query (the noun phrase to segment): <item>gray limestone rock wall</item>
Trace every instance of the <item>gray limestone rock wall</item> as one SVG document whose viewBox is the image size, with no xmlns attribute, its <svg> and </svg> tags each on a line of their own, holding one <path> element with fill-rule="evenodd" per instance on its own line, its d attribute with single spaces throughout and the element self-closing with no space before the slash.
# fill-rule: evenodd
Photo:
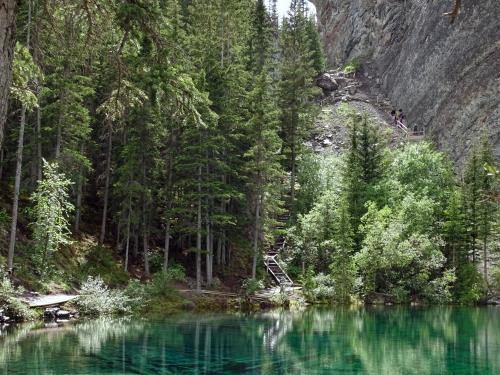
<svg viewBox="0 0 500 375">
<path fill-rule="evenodd" d="M 366 72 L 378 78 L 382 89 L 396 106 L 402 108 L 406 113 L 410 126 L 417 125 L 425 130 L 440 148 L 449 150 L 453 159 L 459 163 L 464 162 L 464 156 L 472 144 L 487 127 L 497 156 L 500 156 L 500 0 L 463 0 L 460 13 L 452 25 L 444 14 L 453 8 L 454 0 L 311 0 L 316 5 L 318 19 L 330 66 L 339 66 L 356 57 L 360 58 Z"/>
</svg>

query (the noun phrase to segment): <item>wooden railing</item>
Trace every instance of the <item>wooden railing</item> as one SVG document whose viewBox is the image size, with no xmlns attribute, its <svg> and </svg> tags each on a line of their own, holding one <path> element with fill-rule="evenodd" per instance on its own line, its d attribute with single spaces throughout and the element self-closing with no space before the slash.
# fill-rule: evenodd
<svg viewBox="0 0 500 375">
<path fill-rule="evenodd" d="M 425 130 L 418 131 L 413 131 L 408 128 L 402 121 L 396 119 L 395 124 L 396 128 L 403 132 L 404 136 L 407 140 L 420 140 L 424 138 L 425 136 Z"/>
<path fill-rule="evenodd" d="M 282 235 L 278 235 L 275 239 L 274 243 L 268 250 L 265 256 L 264 261 L 267 270 L 280 286 L 292 286 L 293 282 L 291 279 L 279 264 L 276 259 L 277 255 L 285 248 L 286 244 L 286 238 Z M 286 213 L 278 217 L 278 224 L 277 228 L 285 227 L 286 223 L 289 218 L 289 213 Z"/>
</svg>

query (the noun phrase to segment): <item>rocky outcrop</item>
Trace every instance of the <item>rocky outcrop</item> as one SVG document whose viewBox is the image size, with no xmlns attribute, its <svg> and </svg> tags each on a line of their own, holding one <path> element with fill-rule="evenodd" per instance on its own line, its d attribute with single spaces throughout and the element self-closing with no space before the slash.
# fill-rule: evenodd
<svg viewBox="0 0 500 375">
<path fill-rule="evenodd" d="M 462 0 L 461 11 L 453 24 L 442 14 L 453 9 L 454 0 L 312 0 L 315 5 L 329 63 L 333 66 L 339 66 L 354 58 L 359 57 L 367 73 L 379 82 L 382 90 L 396 106 L 402 108 L 407 114 L 409 123 L 424 128 L 442 149 L 448 149 L 456 162 L 463 162 L 465 153 L 484 130 L 488 129 L 497 157 L 500 156 L 500 0 Z"/>
</svg>

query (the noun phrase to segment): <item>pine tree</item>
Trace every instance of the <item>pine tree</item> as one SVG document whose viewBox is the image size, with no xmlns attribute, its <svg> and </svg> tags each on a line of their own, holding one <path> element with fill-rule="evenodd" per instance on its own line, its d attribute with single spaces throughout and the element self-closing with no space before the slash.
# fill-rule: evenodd
<svg viewBox="0 0 500 375">
<path fill-rule="evenodd" d="M 483 266 L 483 273 L 486 283 L 489 283 L 488 276 L 489 250 L 490 244 L 496 235 L 495 230 L 495 223 L 498 218 L 499 206 L 496 200 L 498 189 L 497 181 L 488 171 L 486 166 L 495 164 L 492 148 L 489 142 L 487 133 L 485 133 L 482 138 L 479 152 L 481 169 L 480 172 L 480 198 L 478 210 L 479 218 L 478 238 L 481 242 Z"/>
<path fill-rule="evenodd" d="M 286 168 L 290 173 L 290 193 L 292 205 L 295 199 L 297 159 L 302 150 L 303 141 L 308 138 L 313 122 L 315 107 L 311 98 L 316 93 L 312 80 L 315 74 L 307 26 L 306 6 L 304 1 L 293 0 L 287 17 L 283 22 L 281 33 L 281 60 L 280 105 L 282 113 L 281 118 L 281 133 L 284 143 L 283 152 L 286 158 Z"/>
<path fill-rule="evenodd" d="M 13 75 L 13 82 L 11 88 L 11 93 L 21 104 L 21 110 L 18 143 L 16 159 L 16 167 L 14 193 L 14 197 L 12 207 L 11 232 L 8 253 L 8 261 L 7 266 L 10 271 L 13 267 L 14 255 L 16 242 L 20 189 L 21 191 L 21 178 L 23 161 L 24 137 L 27 111 L 31 110 L 38 105 L 36 96 L 29 87 L 36 79 L 40 77 L 40 72 L 37 66 L 34 65 L 31 55 L 27 48 L 18 44 L 15 51 L 16 55 L 14 60 Z M 29 44 L 30 39 L 28 33 L 27 41 Z"/>
<path fill-rule="evenodd" d="M 320 35 L 319 36 L 318 27 L 315 15 L 311 15 L 307 21 L 307 31 L 310 43 L 310 47 L 309 48 L 312 53 L 311 57 L 313 62 L 313 67 L 315 71 L 316 75 L 318 75 L 324 71 L 326 66 L 326 59 L 324 55 L 323 47 Z"/>
<path fill-rule="evenodd" d="M 462 191 L 455 189 L 450 196 L 448 206 L 445 211 L 445 219 L 443 227 L 443 238 L 445 242 L 445 253 L 449 265 L 454 268 L 457 269 L 468 262 L 467 250 L 465 240 L 466 242 L 465 212 L 464 212 Z"/>
<path fill-rule="evenodd" d="M 377 128 L 369 122 L 368 118 L 355 114 L 350 114 L 349 137 L 349 150 L 346 157 L 346 162 L 342 177 L 343 181 L 343 186 L 349 208 L 349 215 L 355 243 L 355 249 L 359 250 L 362 240 L 361 232 L 359 231 L 359 227 L 362 217 L 366 212 L 365 204 L 370 200 L 375 198 L 373 194 L 373 187 L 383 174 L 383 154 L 384 144 L 383 137 Z"/>
</svg>

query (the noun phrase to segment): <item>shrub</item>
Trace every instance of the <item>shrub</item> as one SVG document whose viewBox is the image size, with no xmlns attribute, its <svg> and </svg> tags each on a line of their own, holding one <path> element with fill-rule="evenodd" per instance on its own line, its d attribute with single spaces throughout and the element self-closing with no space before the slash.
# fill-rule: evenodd
<svg viewBox="0 0 500 375">
<path fill-rule="evenodd" d="M 241 289 L 241 294 L 246 298 L 247 298 L 253 295 L 259 290 L 264 288 L 264 284 L 262 280 L 252 279 L 254 278 L 248 278 L 243 281 Z"/>
<path fill-rule="evenodd" d="M 122 314 L 130 312 L 131 307 L 134 301 L 122 290 L 114 289 L 110 289 L 99 276 L 95 277 L 89 276 L 87 280 L 82 285 L 80 295 L 76 301 L 80 311 L 84 315 L 94 316 L 105 315 Z"/>
<path fill-rule="evenodd" d="M 306 300 L 310 301 L 314 301 L 314 296 L 313 291 L 316 287 L 316 284 L 314 280 L 314 271 L 312 267 L 310 267 L 305 273 L 300 276 L 299 281 L 302 286 L 302 291 Z"/>
<path fill-rule="evenodd" d="M 110 250 L 105 247 L 97 245 L 92 247 L 86 256 L 85 262 L 79 269 L 79 281 L 82 282 L 86 280 L 89 275 L 95 277 L 99 276 L 104 282 L 104 283 L 113 288 L 127 286 L 129 279 L 129 274 L 123 270 L 123 266 L 118 263 Z"/>
<path fill-rule="evenodd" d="M 457 270 L 457 280 L 455 284 L 454 293 L 456 301 L 461 304 L 474 304 L 484 299 L 486 294 L 483 278 L 476 268 L 475 264 L 464 264 Z"/>
<path fill-rule="evenodd" d="M 180 266 L 182 265 L 172 264 L 166 271 L 162 271 L 157 273 L 153 275 L 152 280 L 145 288 L 147 295 L 151 297 L 167 297 L 171 295 L 173 291 L 173 283 L 175 282 L 184 281 L 186 277 L 184 267 Z"/>
<path fill-rule="evenodd" d="M 435 279 L 430 282 L 424 290 L 424 296 L 429 302 L 434 303 L 443 304 L 452 302 L 452 294 L 451 290 L 456 280 L 455 270 L 453 269 L 451 270 L 446 270 L 440 278 Z"/>
<path fill-rule="evenodd" d="M 323 302 L 329 300 L 333 300 L 335 296 L 335 286 L 334 279 L 330 275 L 326 275 L 322 273 L 320 273 L 312 279 L 316 286 L 312 291 L 312 293 L 315 299 Z"/>
<path fill-rule="evenodd" d="M 3 269 L 0 269 L 0 310 L 4 310 L 5 314 L 11 318 L 18 320 L 27 320 L 33 318 L 33 314 L 27 305 L 27 304 L 21 301 L 20 298 L 24 292 L 23 288 L 14 286 L 9 279 Z"/>
<path fill-rule="evenodd" d="M 500 292 L 500 265 L 497 265 L 493 268 L 491 278 L 492 276 L 492 287 L 496 292 Z"/>
<path fill-rule="evenodd" d="M 223 285 L 221 281 L 218 277 L 214 277 L 211 282 L 210 287 L 212 289 L 217 290 L 221 289 Z"/>
<path fill-rule="evenodd" d="M 354 58 L 348 63 L 344 66 L 343 71 L 346 74 L 350 74 L 355 73 L 359 71 L 361 67 L 361 62 L 359 58 Z"/>
<path fill-rule="evenodd" d="M 131 279 L 124 292 L 127 297 L 129 298 L 130 302 L 129 306 L 132 311 L 138 311 L 142 309 L 149 302 L 150 298 L 145 287 L 145 285 L 136 279 Z"/>
<path fill-rule="evenodd" d="M 284 288 L 280 288 L 280 289 L 279 293 L 272 295 L 270 299 L 271 303 L 276 306 L 281 306 L 286 307 L 284 306 L 289 306 L 290 302 L 290 297 Z"/>
</svg>

